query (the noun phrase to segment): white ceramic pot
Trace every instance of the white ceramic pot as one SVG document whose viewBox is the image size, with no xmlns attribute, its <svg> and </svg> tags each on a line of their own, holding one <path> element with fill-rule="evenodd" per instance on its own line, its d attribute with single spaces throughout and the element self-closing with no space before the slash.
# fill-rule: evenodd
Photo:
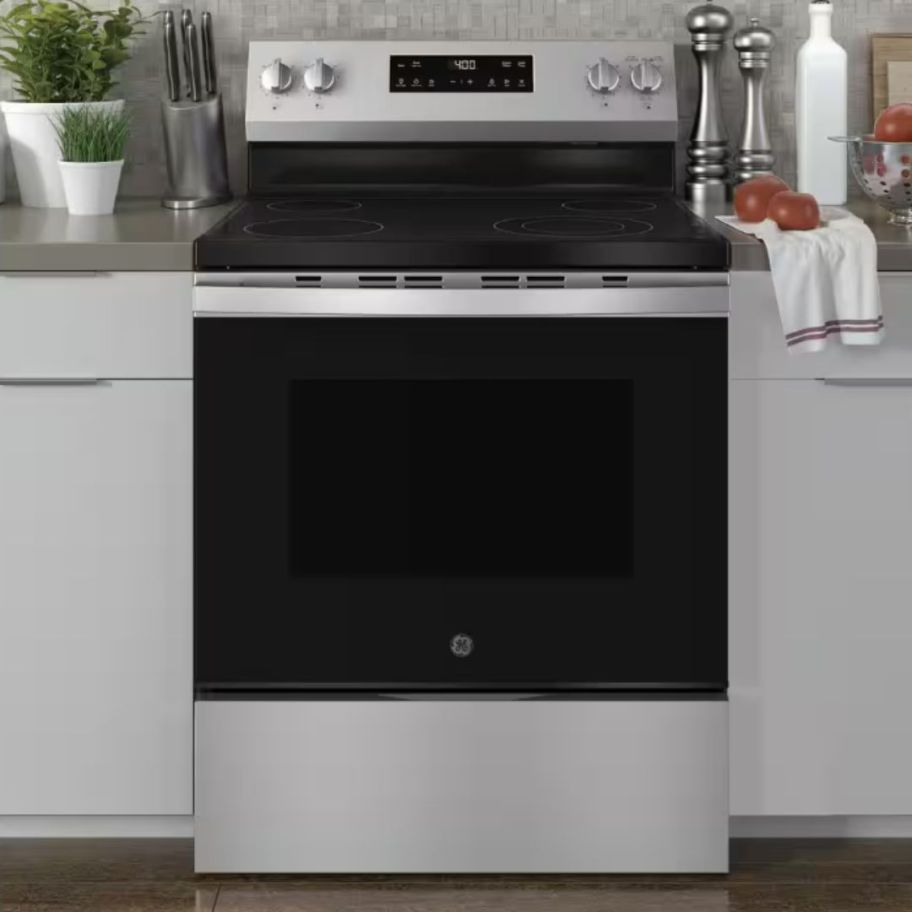
<svg viewBox="0 0 912 912">
<path fill-rule="evenodd" d="M 103 215 L 112 213 L 116 197 L 124 161 L 122 160 L 107 162 L 73 162 L 61 161 L 57 162 L 60 172 L 68 210 L 71 215 Z"/>
<path fill-rule="evenodd" d="M 70 107 L 80 107 L 84 104 L 94 108 L 104 108 L 115 111 L 122 109 L 124 102 L 120 99 L 111 101 L 76 103 L 33 103 L 14 101 L 0 101 L 0 110 L 4 114 L 22 205 L 43 208 L 61 208 L 67 205 L 58 164 L 60 157 L 55 124 L 63 110 Z"/>
</svg>

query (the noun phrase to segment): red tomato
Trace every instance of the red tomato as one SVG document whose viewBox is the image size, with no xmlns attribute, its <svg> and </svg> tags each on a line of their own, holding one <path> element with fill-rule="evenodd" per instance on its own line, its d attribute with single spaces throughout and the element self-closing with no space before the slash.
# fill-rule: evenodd
<svg viewBox="0 0 912 912">
<path fill-rule="evenodd" d="M 767 210 L 770 199 L 776 194 L 789 189 L 788 184 L 772 174 L 751 179 L 737 186 L 734 195 L 734 208 L 739 219 L 746 222 L 761 222 L 767 217 Z"/>
<path fill-rule="evenodd" d="M 875 140 L 886 142 L 912 142 L 912 103 L 901 103 L 885 108 L 878 117 L 875 125 L 874 134 Z"/>
<path fill-rule="evenodd" d="M 818 205 L 814 195 L 789 191 L 784 191 L 777 194 L 770 200 L 768 212 L 768 216 L 776 222 L 780 229 L 787 230 L 810 230 L 818 227 L 820 222 L 820 215 Z"/>
</svg>

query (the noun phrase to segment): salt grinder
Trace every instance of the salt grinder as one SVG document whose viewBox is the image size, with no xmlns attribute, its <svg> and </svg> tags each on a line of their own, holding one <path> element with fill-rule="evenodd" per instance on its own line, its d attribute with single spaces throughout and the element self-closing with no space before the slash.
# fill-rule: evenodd
<svg viewBox="0 0 912 912">
<path fill-rule="evenodd" d="M 764 105 L 764 83 L 775 39 L 771 31 L 760 26 L 757 18 L 751 18 L 748 25 L 734 34 L 733 43 L 739 57 L 738 63 L 743 77 L 745 90 L 743 125 L 739 150 L 735 162 L 735 181 L 742 182 L 756 176 L 771 173 L 775 159 L 772 151 L 767 129 Z"/>
<path fill-rule="evenodd" d="M 687 167 L 686 198 L 695 202 L 722 202 L 731 197 L 729 178 L 729 147 L 721 115 L 719 63 L 733 22 L 732 16 L 724 7 L 711 3 L 692 8 L 686 18 L 686 25 L 692 36 L 692 49 L 699 68 L 699 98 L 695 121 L 688 148 L 689 163 Z"/>
</svg>

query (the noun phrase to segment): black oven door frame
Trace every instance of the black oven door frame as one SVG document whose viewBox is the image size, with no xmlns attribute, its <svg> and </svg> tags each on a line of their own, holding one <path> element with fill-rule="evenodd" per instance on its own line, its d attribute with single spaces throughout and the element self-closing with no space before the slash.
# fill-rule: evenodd
<svg viewBox="0 0 912 912">
<path fill-rule="evenodd" d="M 331 692 L 460 691 L 724 692 L 727 685 L 727 322 L 724 317 L 441 318 L 209 317 L 195 320 L 195 678 L 199 697 Z"/>
</svg>

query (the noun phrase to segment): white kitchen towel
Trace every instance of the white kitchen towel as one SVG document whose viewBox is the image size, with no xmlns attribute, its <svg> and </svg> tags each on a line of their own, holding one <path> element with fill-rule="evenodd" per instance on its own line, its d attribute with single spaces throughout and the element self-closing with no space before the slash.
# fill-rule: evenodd
<svg viewBox="0 0 912 912">
<path fill-rule="evenodd" d="M 834 207 L 824 207 L 821 212 L 821 227 L 808 231 L 783 231 L 770 219 L 757 223 L 746 223 L 733 216 L 716 216 L 723 223 L 761 239 L 767 247 L 773 282 L 786 343 L 790 352 L 815 352 L 823 349 L 832 336 L 847 345 L 876 345 L 883 339 L 884 327 L 877 275 L 877 248 L 873 233 L 863 221 L 845 210 Z"/>
</svg>

